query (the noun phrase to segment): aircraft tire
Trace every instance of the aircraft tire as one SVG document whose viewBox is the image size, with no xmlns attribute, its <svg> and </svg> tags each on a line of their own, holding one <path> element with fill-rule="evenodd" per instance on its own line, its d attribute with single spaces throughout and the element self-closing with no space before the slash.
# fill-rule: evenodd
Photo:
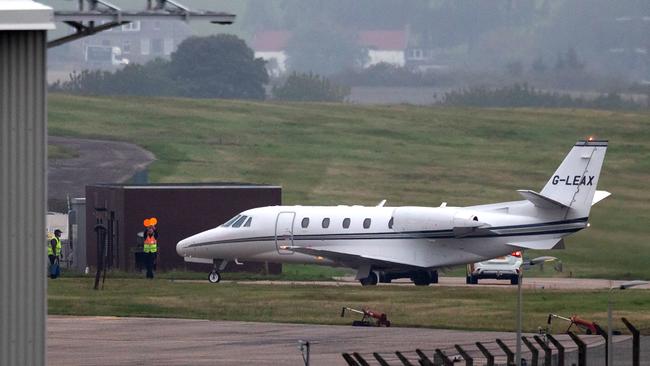
<svg viewBox="0 0 650 366">
<path fill-rule="evenodd" d="M 416 271 L 411 277 L 411 279 L 416 286 L 426 286 L 430 285 L 432 281 L 431 277 L 429 273 L 424 271 Z"/>
<path fill-rule="evenodd" d="M 473 285 L 478 284 L 478 277 L 473 275 L 470 275 L 466 276 L 466 284 L 468 284 Z"/>
<path fill-rule="evenodd" d="M 369 274 L 369 276 L 365 278 L 359 280 L 362 286 L 372 286 L 377 285 L 378 281 L 378 277 L 376 273 L 373 271 L 372 270 Z"/>
<path fill-rule="evenodd" d="M 211 283 L 216 283 L 220 282 L 221 278 L 221 276 L 219 272 L 217 271 L 213 271 L 209 273 L 208 277 L 208 281 Z"/>
<path fill-rule="evenodd" d="M 512 276 L 510 279 L 511 286 L 512 285 L 518 285 L 519 281 L 519 277 L 517 276 Z"/>
<path fill-rule="evenodd" d="M 437 284 L 439 282 L 438 273 L 437 271 L 431 271 L 430 274 L 431 282 L 429 283 Z"/>
</svg>

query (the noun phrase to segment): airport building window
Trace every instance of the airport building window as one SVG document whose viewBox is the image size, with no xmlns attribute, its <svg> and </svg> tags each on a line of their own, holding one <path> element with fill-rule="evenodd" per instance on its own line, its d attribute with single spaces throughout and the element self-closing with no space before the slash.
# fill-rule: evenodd
<svg viewBox="0 0 650 366">
<path fill-rule="evenodd" d="M 220 226 L 224 227 L 228 227 L 240 217 L 242 215 L 236 215 L 236 216 L 232 218 L 225 223 Z"/>
<path fill-rule="evenodd" d="M 345 218 L 343 221 L 342 227 L 346 229 L 350 227 L 350 218 Z"/>
<path fill-rule="evenodd" d="M 324 228 L 328 228 L 330 224 L 330 218 L 324 218 L 322 222 L 322 227 Z"/>
<path fill-rule="evenodd" d="M 366 229 L 370 228 L 371 223 L 371 219 L 370 218 L 366 218 L 365 220 L 364 218 L 363 224 L 363 228 Z"/>
<path fill-rule="evenodd" d="M 251 226 L 252 218 L 253 217 L 249 217 L 245 224 L 244 223 L 244 227 L 249 227 Z"/>
<path fill-rule="evenodd" d="M 394 219 L 392 216 L 388 223 L 388 228 L 391 229 L 393 228 Z"/>
<path fill-rule="evenodd" d="M 305 217 L 304 219 L 303 217 L 301 224 L 302 228 L 307 228 L 309 225 L 309 218 Z"/>
<path fill-rule="evenodd" d="M 232 225 L 233 228 L 239 228 L 244 223 L 248 216 L 242 215 L 239 219 L 235 221 Z"/>
</svg>

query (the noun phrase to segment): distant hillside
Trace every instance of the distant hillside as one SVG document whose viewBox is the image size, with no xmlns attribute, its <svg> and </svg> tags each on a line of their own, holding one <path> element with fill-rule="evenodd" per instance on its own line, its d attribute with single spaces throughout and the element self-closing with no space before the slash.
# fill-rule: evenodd
<svg viewBox="0 0 650 366">
<path fill-rule="evenodd" d="M 52 135 L 93 137 L 134 142 L 153 152 L 158 160 L 151 165 L 150 177 L 157 182 L 244 181 L 282 185 L 286 204 L 358 204 L 373 205 L 386 198 L 389 205 L 438 206 L 443 200 L 452 205 L 468 205 L 520 199 L 515 189 L 540 190 L 576 140 L 592 134 L 611 141 L 598 188 L 612 192 L 613 196 L 598 204 L 592 212 L 591 227 L 569 238 L 566 250 L 554 252 L 564 263 L 564 275 L 650 279 L 650 200 L 650 114 L 568 109 L 489 109 L 417 107 L 403 105 L 370 107 L 343 104 L 283 103 L 153 98 L 96 98 L 51 94 L 49 98 L 49 130 Z"/>
</svg>

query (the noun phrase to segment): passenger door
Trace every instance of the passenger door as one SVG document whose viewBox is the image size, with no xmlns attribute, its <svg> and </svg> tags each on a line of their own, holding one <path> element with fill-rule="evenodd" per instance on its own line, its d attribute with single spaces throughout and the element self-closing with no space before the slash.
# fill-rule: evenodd
<svg viewBox="0 0 650 366">
<path fill-rule="evenodd" d="M 293 254 L 293 251 L 288 249 L 281 249 L 284 247 L 293 246 L 293 227 L 295 216 L 295 212 L 279 212 L 276 220 L 275 233 L 275 237 L 276 247 L 279 254 Z"/>
</svg>

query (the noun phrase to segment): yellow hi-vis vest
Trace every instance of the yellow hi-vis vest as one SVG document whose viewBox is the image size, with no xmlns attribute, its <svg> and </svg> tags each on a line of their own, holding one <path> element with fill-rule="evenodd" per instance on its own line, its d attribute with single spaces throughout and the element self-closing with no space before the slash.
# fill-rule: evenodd
<svg viewBox="0 0 650 366">
<path fill-rule="evenodd" d="M 59 256 L 61 255 L 61 247 L 62 247 L 60 239 L 58 237 L 54 236 L 52 239 L 56 240 L 56 245 L 55 247 L 56 253 L 53 252 L 51 244 L 51 239 L 47 241 L 47 252 L 48 256 L 54 255 Z"/>
<path fill-rule="evenodd" d="M 146 236 L 145 240 L 144 241 L 144 252 L 147 253 L 156 253 L 157 251 L 157 242 L 155 237 L 153 236 Z"/>
</svg>

